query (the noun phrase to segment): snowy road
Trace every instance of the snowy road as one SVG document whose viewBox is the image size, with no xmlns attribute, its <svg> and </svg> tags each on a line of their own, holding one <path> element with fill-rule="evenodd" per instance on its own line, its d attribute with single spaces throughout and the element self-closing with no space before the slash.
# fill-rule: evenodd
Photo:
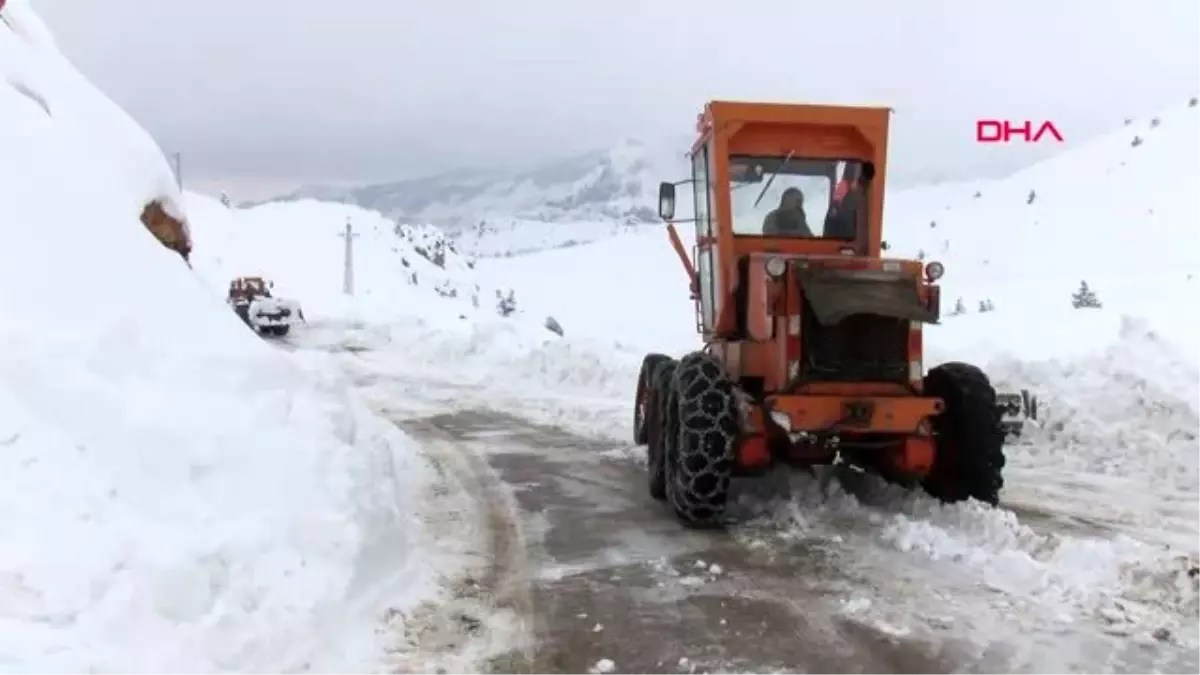
<svg viewBox="0 0 1200 675">
<path fill-rule="evenodd" d="M 1194 531 L 1194 499 L 1173 493 L 1137 494 L 1120 477 L 1038 467 L 1030 448 L 1016 448 L 1001 509 L 966 504 L 944 507 L 924 495 L 875 486 L 849 494 L 838 482 L 783 472 L 768 480 L 738 484 L 738 524 L 723 533 L 684 529 L 646 490 L 643 449 L 606 438 L 624 436 L 629 403 L 604 386 L 578 392 L 551 382 L 557 373 L 540 360 L 527 372 L 523 363 L 480 371 L 474 354 L 455 362 L 422 359 L 365 330 L 314 332 L 302 346 L 329 352 L 372 407 L 418 440 L 446 480 L 424 516 L 446 550 L 469 560 L 466 566 L 448 566 L 445 597 L 404 620 L 388 665 L 397 672 L 583 672 L 613 668 L 618 672 L 1197 672 L 1195 561 L 1187 532 Z M 403 344 L 426 348 L 409 336 Z"/>
<path fill-rule="evenodd" d="M 624 449 L 484 409 L 395 418 L 402 427 L 431 446 L 487 462 L 474 474 L 499 483 L 481 487 L 478 497 L 491 529 L 482 541 L 493 557 L 489 570 L 468 595 L 485 600 L 455 622 L 442 622 L 432 645 L 419 645 L 425 669 L 446 662 L 462 667 L 464 653 L 481 657 L 469 667 L 494 672 L 588 672 L 608 658 L 620 672 L 1028 672 L 1033 671 L 1196 672 L 1195 652 L 1105 634 L 1096 626 L 1066 621 L 984 583 L 954 561 L 933 561 L 879 545 L 869 519 L 847 514 L 803 535 L 777 517 L 753 518 L 727 534 L 684 530 L 645 492 L 643 472 Z M 484 628 L 501 625 L 514 648 Z M 516 497 L 511 504 L 487 490 L 498 489 Z M 762 506 L 760 495 L 742 501 Z"/>
</svg>

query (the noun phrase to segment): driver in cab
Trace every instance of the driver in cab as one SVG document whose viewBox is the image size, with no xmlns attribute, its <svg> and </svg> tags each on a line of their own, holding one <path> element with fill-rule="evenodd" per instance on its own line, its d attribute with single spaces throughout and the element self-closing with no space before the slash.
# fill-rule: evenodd
<svg viewBox="0 0 1200 675">
<path fill-rule="evenodd" d="M 810 238 L 814 236 L 807 223 L 806 215 L 803 208 L 804 196 L 801 190 L 795 187 L 789 187 L 782 193 L 779 206 L 767 214 L 763 222 L 762 235 L 767 236 L 777 236 Z"/>
</svg>

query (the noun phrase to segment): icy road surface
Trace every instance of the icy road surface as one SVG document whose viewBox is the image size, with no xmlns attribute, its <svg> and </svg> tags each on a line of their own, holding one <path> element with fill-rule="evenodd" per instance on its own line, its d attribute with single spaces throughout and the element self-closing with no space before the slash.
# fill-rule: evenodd
<svg viewBox="0 0 1200 675">
<path fill-rule="evenodd" d="M 887 510 L 875 515 L 869 505 L 841 515 L 826 511 L 829 522 L 801 533 L 782 511 L 795 507 L 795 499 L 777 504 L 759 488 L 741 496 L 744 523 L 724 533 L 686 531 L 663 507 L 648 496 L 637 453 L 489 410 L 390 413 L 398 424 L 437 452 L 487 464 L 475 468 L 479 508 L 490 528 L 481 541 L 491 560 L 486 572 L 463 583 L 455 601 L 410 625 L 410 653 L 396 653 L 399 670 L 458 668 L 496 672 L 595 672 L 611 665 L 619 672 L 1197 672 L 1196 651 L 1164 639 L 1135 639 L 1128 630 L 1113 630 L 1108 620 L 1065 616 L 985 582 L 959 559 L 933 561 L 880 543 Z M 836 485 L 786 475 L 792 490 L 837 491 Z M 1054 519 L 1043 519 L 1040 526 L 1055 527 Z"/>
</svg>

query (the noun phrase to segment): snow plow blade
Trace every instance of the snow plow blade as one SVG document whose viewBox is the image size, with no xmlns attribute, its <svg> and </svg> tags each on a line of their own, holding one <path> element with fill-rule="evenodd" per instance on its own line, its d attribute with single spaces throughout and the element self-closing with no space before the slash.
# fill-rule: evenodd
<svg viewBox="0 0 1200 675">
<path fill-rule="evenodd" d="M 1007 439 L 1019 438 L 1022 434 L 1026 420 L 1037 420 L 1037 398 L 1026 389 L 1022 389 L 1019 393 L 1011 392 L 996 392 L 996 405 L 999 424 Z"/>
</svg>

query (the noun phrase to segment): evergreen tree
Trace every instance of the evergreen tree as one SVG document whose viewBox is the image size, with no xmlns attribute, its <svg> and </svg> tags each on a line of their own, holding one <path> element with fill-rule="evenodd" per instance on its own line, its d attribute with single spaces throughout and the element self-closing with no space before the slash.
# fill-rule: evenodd
<svg viewBox="0 0 1200 675">
<path fill-rule="evenodd" d="M 1072 304 L 1074 308 L 1101 308 L 1102 304 L 1084 279 L 1079 288 L 1072 296 Z"/>
<path fill-rule="evenodd" d="M 508 317 L 516 311 L 516 301 L 514 295 L 514 291 L 509 290 L 507 295 L 502 294 L 500 290 L 496 290 L 496 296 L 498 300 L 497 307 L 498 313 L 504 317 Z"/>
</svg>

